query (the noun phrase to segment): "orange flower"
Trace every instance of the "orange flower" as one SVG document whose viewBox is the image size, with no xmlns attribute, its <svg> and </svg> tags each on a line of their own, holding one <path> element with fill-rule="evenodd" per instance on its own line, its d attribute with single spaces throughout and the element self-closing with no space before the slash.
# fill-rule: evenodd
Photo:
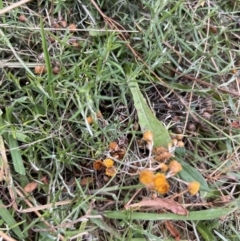
<svg viewBox="0 0 240 241">
<path fill-rule="evenodd" d="M 87 117 L 87 122 L 90 124 L 94 123 L 93 122 L 93 118 L 90 116 Z"/>
<path fill-rule="evenodd" d="M 112 177 L 115 176 L 116 172 L 116 168 L 113 166 L 106 168 L 105 174 L 108 176 Z"/>
<path fill-rule="evenodd" d="M 101 170 L 103 167 L 104 166 L 102 161 L 100 160 L 96 160 L 93 164 L 93 168 L 96 170 Z"/>
<path fill-rule="evenodd" d="M 147 142 L 150 141 L 152 142 L 153 140 L 153 133 L 150 131 L 146 131 L 145 133 L 144 131 L 143 138 L 142 139 Z"/>
<path fill-rule="evenodd" d="M 188 192 L 193 196 L 197 194 L 200 188 L 200 183 L 196 181 L 192 181 L 194 182 L 190 182 L 188 185 Z"/>
<path fill-rule="evenodd" d="M 150 188 L 154 187 L 153 186 L 154 173 L 152 171 L 148 170 L 142 170 L 139 174 L 139 181 L 147 187 Z"/>
<path fill-rule="evenodd" d="M 37 74 L 41 75 L 42 74 L 46 73 L 47 71 L 46 67 L 43 65 L 39 65 L 35 66 L 34 72 Z"/>
<path fill-rule="evenodd" d="M 161 173 L 157 173 L 154 177 L 154 189 L 161 194 L 166 194 L 169 190 L 170 186 L 168 182 L 167 181 L 165 174 Z"/>
<path fill-rule="evenodd" d="M 168 170 L 168 166 L 164 163 L 160 163 L 162 164 L 159 164 L 159 168 L 164 172 L 166 172 Z"/>
<path fill-rule="evenodd" d="M 158 162 L 163 162 L 167 160 L 172 157 L 172 154 L 164 147 L 158 147 L 153 149 L 153 153 L 155 156 L 155 160 Z"/>
<path fill-rule="evenodd" d="M 178 141 L 177 139 L 172 139 L 172 142 L 174 146 L 176 146 Z"/>
<path fill-rule="evenodd" d="M 113 167 L 114 161 L 111 159 L 108 158 L 103 161 L 103 165 L 107 168 L 109 168 Z"/>
<path fill-rule="evenodd" d="M 171 174 L 174 175 L 181 171 L 182 170 L 182 166 L 178 161 L 174 160 L 170 162 L 169 165 L 169 169 Z"/>
<path fill-rule="evenodd" d="M 110 141 L 109 146 L 110 151 L 116 151 L 118 148 L 118 144 L 115 142 L 111 142 Z"/>
<path fill-rule="evenodd" d="M 183 141 L 178 141 L 177 146 L 178 147 L 184 147 L 184 145 L 185 145 Z"/>
<path fill-rule="evenodd" d="M 153 147 L 153 133 L 150 131 L 146 131 L 143 135 L 142 141 L 143 139 L 146 143 L 146 147 L 151 151 Z"/>
</svg>

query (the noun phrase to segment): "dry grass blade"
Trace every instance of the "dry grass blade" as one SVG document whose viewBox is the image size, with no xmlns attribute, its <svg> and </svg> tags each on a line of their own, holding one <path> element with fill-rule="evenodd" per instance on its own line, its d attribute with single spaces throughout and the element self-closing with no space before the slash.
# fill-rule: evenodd
<svg viewBox="0 0 240 241">
<path fill-rule="evenodd" d="M 9 165 L 8 166 L 8 162 L 5 148 L 4 143 L 2 136 L 0 136 L 0 151 L 2 162 L 2 166 L 0 168 L 0 178 L 1 182 L 3 180 L 7 182 L 8 183 L 8 187 L 9 191 L 12 201 L 14 209 L 17 210 L 17 205 L 15 201 L 15 197 L 13 185 L 12 180 L 12 178 Z"/>
<path fill-rule="evenodd" d="M 10 237 L 2 231 L 0 229 L 0 237 L 1 237 L 6 241 L 15 241 L 17 240 Z"/>
<path fill-rule="evenodd" d="M 30 0 L 21 0 L 21 1 L 14 3 L 13 4 L 9 6 L 4 8 L 5 9 L 0 10 L 0 15 L 4 15 L 2 14 L 9 12 L 13 9 L 18 7 L 26 3 L 32 1 Z"/>
</svg>

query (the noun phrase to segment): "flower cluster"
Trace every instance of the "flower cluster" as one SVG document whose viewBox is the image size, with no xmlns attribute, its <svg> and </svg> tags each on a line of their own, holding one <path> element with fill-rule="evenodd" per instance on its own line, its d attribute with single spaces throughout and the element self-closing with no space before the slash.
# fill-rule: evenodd
<svg viewBox="0 0 240 241">
<path fill-rule="evenodd" d="M 172 176 L 167 176 L 163 173 L 158 173 L 154 174 L 154 172 L 150 170 L 146 169 L 144 170 L 142 170 L 139 174 L 139 181 L 146 187 L 159 193 L 160 194 L 165 194 L 169 191 L 170 187 L 170 185 L 167 179 L 168 178 Z M 196 182 L 198 181 L 194 181 L 187 184 L 187 190 L 183 192 L 185 192 L 187 191 L 193 196 L 197 194 L 200 188 L 200 183 Z M 174 168 L 172 170 L 177 171 L 177 168 L 179 168 L 179 165 L 175 162 L 177 161 L 173 161 L 173 164 L 172 164 Z M 170 171 L 171 173 L 171 168 L 170 167 Z"/>
<path fill-rule="evenodd" d="M 106 175 L 111 177 L 115 176 L 116 172 L 116 169 L 114 165 L 114 161 L 111 159 L 107 158 L 102 161 L 100 160 L 96 160 L 93 164 L 93 168 L 98 171 L 103 170 L 101 169 L 105 169 L 105 173 Z"/>
<path fill-rule="evenodd" d="M 153 157 L 152 161 L 158 162 L 159 163 L 157 167 L 143 170 L 139 173 L 139 181 L 148 188 L 152 190 L 156 191 L 161 194 L 165 194 L 169 191 L 170 187 L 168 179 L 174 176 L 182 170 L 182 165 L 178 161 L 173 159 L 173 154 L 172 154 L 176 147 L 184 147 L 183 136 L 182 134 L 179 134 L 172 136 L 172 142 L 168 144 L 168 148 L 162 147 L 163 146 L 153 148 L 154 142 L 154 136 L 151 131 L 147 131 L 143 133 L 142 141 L 145 141 L 146 147 L 150 150 Z M 184 192 L 188 192 L 192 195 L 196 195 L 200 188 L 200 183 L 195 181 L 188 183 L 178 179 L 181 182 L 187 184 L 187 188 Z M 156 170 L 159 169 L 162 171 L 155 174 L 152 170 Z"/>
<path fill-rule="evenodd" d="M 152 190 L 154 190 L 160 193 L 161 194 L 166 194 L 169 190 L 170 185 L 169 184 L 165 175 L 166 174 L 160 173 L 154 174 L 152 171 L 148 170 L 142 170 L 140 173 L 139 178 L 140 182 L 146 186 L 148 188 Z"/>
</svg>

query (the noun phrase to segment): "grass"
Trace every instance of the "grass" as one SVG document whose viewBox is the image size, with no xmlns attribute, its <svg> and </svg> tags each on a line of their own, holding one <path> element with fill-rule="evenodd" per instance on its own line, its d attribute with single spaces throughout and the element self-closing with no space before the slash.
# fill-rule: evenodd
<svg viewBox="0 0 240 241">
<path fill-rule="evenodd" d="M 1 167 L 0 171 L 1 191 L 0 235 L 5 240 L 165 240 L 174 240 L 174 231 L 179 232 L 179 240 L 239 240 L 238 208 L 239 204 L 239 142 L 239 103 L 239 31 L 238 14 L 240 7 L 239 1 L 181 1 L 177 0 L 145 1 L 92 1 L 48 1 L 31 1 L 8 11 L 0 17 L 0 135 Z M 183 133 L 185 148 L 176 148 L 176 156 L 194 176 L 205 182 L 209 189 L 200 191 L 198 195 L 192 197 L 186 193 L 179 194 L 186 188 L 185 184 L 172 179 L 169 194 L 159 197 L 170 198 L 180 194 L 173 200 L 188 208 L 188 217 L 144 207 L 139 210 L 125 211 L 124 206 L 129 203 L 136 203 L 152 196 L 152 192 L 139 184 L 137 172 L 147 164 L 149 152 L 141 148 L 139 143 L 142 136 L 133 90 L 130 85 L 129 68 L 131 79 L 137 84 L 149 107 L 170 133 Z M 112 177 L 106 176 L 104 171 L 94 171 L 93 164 L 96 159 L 114 158 L 117 174 Z M 117 142 L 123 153 L 112 153 L 108 147 L 111 142 Z M 0 1 L 0 8 L 4 9 L 15 1 Z M 46 66 L 46 72 L 36 73 L 35 66 Z M 64 26 L 64 20 L 68 25 L 76 24 L 76 31 Z M 165 228 L 169 219 L 175 228 Z M 19 21 L 20 15 L 25 15 L 26 21 Z M 92 124 L 86 120 L 90 116 L 94 119 Z M 119 160 L 114 154 L 123 155 Z M 32 190 L 26 193 L 26 185 Z M 97 117 L 98 110 L 103 114 Z"/>
</svg>

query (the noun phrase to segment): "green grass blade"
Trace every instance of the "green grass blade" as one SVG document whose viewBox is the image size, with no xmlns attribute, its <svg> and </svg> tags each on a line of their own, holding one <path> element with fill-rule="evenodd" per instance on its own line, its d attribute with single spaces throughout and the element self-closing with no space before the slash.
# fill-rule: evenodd
<svg viewBox="0 0 240 241">
<path fill-rule="evenodd" d="M 91 218 L 91 221 L 95 224 L 101 229 L 106 231 L 111 234 L 117 239 L 121 240 L 121 237 L 119 233 L 114 228 L 110 226 L 103 220 L 99 218 Z M 86 204 L 81 204 L 81 208 L 85 211 L 86 214 L 89 209 L 88 205 L 85 203 Z M 92 210 L 92 215 L 97 215 L 97 212 L 93 211 Z"/>
<path fill-rule="evenodd" d="M 121 219 L 128 220 L 126 219 L 137 220 L 156 220 L 154 221 L 161 220 L 190 220 L 188 221 L 211 220 L 217 218 L 219 218 L 229 214 L 236 210 L 236 208 L 215 208 L 217 209 L 212 209 L 200 211 L 195 211 L 189 212 L 189 216 L 182 216 L 174 214 L 168 213 L 170 214 L 159 214 L 153 213 L 133 212 L 127 211 L 119 212 L 115 211 L 111 212 L 105 212 L 104 215 L 105 217 L 115 219 Z"/>
<path fill-rule="evenodd" d="M 204 239 L 206 241 L 214 241 L 216 240 L 211 231 L 202 221 L 201 221 L 197 223 L 197 229 Z"/>
<path fill-rule="evenodd" d="M 24 175 L 26 174 L 21 155 L 17 140 L 10 134 L 8 136 L 9 147 L 13 163 L 15 171 L 18 173 L 22 175 Z"/>
<path fill-rule="evenodd" d="M 45 36 L 46 34 L 44 30 L 42 18 L 40 22 L 41 29 L 42 45 L 42 46 L 44 53 L 44 57 L 47 70 L 48 77 L 49 83 L 52 79 L 52 70 L 51 65 L 50 58 L 48 50 L 47 43 Z"/>
<path fill-rule="evenodd" d="M 19 239 L 23 240 L 23 238 L 24 238 L 20 229 L 18 226 L 17 222 L 15 220 L 9 212 L 4 206 L 4 205 L 0 199 L 0 215 L 1 217 L 9 228 L 16 234 Z"/>
<path fill-rule="evenodd" d="M 28 67 L 25 63 L 20 57 L 16 51 L 15 50 L 11 43 L 7 37 L 1 29 L 0 30 L 0 38 L 2 37 L 3 40 L 8 47 L 12 52 L 16 58 L 21 64 L 24 68 L 30 75 L 30 76 L 35 77 L 35 75 L 33 73 Z"/>
</svg>

